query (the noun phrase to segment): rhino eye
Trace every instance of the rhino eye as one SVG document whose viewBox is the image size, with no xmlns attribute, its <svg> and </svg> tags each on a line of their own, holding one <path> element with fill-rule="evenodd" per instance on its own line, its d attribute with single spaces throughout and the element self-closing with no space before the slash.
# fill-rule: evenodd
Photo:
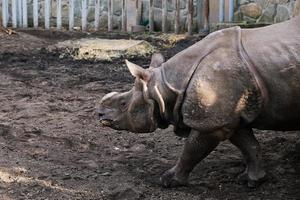
<svg viewBox="0 0 300 200">
<path fill-rule="evenodd" d="M 124 101 L 123 101 L 119 104 L 123 107 L 127 106 L 126 105 L 126 102 Z"/>
</svg>

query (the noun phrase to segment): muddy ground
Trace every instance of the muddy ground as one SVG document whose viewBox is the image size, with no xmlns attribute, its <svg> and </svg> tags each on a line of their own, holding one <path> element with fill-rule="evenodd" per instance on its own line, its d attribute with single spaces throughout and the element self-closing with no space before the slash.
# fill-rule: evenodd
<svg viewBox="0 0 300 200">
<path fill-rule="evenodd" d="M 135 134 L 124 131 L 117 131 L 99 126 L 94 110 L 95 104 L 106 93 L 112 91 L 124 91 L 131 87 L 133 79 L 128 72 L 122 59 L 111 62 L 97 62 L 90 60 L 73 60 L 69 58 L 59 58 L 58 54 L 46 52 L 45 47 L 56 42 L 74 38 L 91 37 L 91 35 L 78 33 L 65 33 L 34 31 L 21 31 L 16 35 L 6 35 L 0 32 L 0 199 L 117 199 L 205 199 L 209 200 L 220 199 L 300 199 L 299 158 L 299 132 L 291 132 L 255 131 L 263 150 L 264 165 L 268 173 L 268 180 L 256 189 L 250 189 L 238 182 L 236 178 L 244 169 L 240 152 L 228 142 L 224 142 L 195 169 L 191 176 L 189 186 L 172 189 L 164 189 L 159 184 L 159 176 L 174 164 L 183 147 L 183 140 L 172 133 L 172 127 L 149 134 Z M 157 47 L 168 57 L 196 42 L 200 38 L 190 38 L 183 40 L 175 45 L 166 45 L 164 39 L 147 36 L 143 36 L 152 44 Z M 145 66 L 149 63 L 150 57 L 135 57 L 129 59 Z M 129 38 L 125 35 L 110 35 L 98 34 L 97 37 L 114 38 Z"/>
</svg>

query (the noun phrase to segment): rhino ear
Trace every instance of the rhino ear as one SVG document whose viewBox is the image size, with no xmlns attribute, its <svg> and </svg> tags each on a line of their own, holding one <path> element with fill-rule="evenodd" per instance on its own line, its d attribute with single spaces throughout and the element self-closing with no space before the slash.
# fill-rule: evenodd
<svg viewBox="0 0 300 200">
<path fill-rule="evenodd" d="M 156 53 L 154 54 L 153 54 L 151 59 L 150 68 L 153 67 L 151 68 L 156 68 L 160 66 L 161 64 L 165 62 L 165 60 L 162 54 L 160 53 Z"/>
<path fill-rule="evenodd" d="M 125 60 L 126 62 L 126 64 L 130 72 L 134 77 L 139 78 L 144 81 L 149 81 L 151 76 L 150 72 L 145 69 L 144 69 L 141 67 L 133 63 L 128 61 L 129 60 Z"/>
</svg>

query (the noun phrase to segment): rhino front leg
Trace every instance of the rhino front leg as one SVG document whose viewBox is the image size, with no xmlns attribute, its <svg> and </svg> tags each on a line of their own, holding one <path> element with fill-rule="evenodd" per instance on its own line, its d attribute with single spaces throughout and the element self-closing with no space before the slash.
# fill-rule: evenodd
<svg viewBox="0 0 300 200">
<path fill-rule="evenodd" d="M 247 166 L 245 171 L 240 177 L 243 181 L 247 181 L 249 187 L 254 187 L 256 186 L 264 180 L 266 174 L 262 166 L 262 160 L 261 149 L 259 144 L 253 133 L 252 129 L 242 129 L 238 131 L 230 138 L 231 143 L 238 147 L 242 153 Z"/>
<path fill-rule="evenodd" d="M 161 178 L 161 182 L 164 187 L 174 187 L 178 186 L 187 185 L 190 172 L 192 171 L 194 167 L 212 151 L 215 149 L 222 139 L 220 136 L 220 132 L 213 133 L 207 134 L 200 133 L 196 130 L 192 130 L 187 139 L 185 143 L 184 149 L 182 154 L 177 163 L 174 167 L 164 173 Z"/>
</svg>

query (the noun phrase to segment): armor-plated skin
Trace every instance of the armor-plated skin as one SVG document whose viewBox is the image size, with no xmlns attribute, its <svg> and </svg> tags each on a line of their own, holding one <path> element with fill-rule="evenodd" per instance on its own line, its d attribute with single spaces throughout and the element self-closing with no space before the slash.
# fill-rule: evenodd
<svg viewBox="0 0 300 200">
<path fill-rule="evenodd" d="M 240 149 L 248 167 L 240 177 L 248 181 L 248 186 L 253 187 L 264 179 L 266 173 L 262 168 L 261 154 L 259 145 L 253 133 L 252 128 L 287 131 L 292 130 L 300 130 L 300 17 L 296 17 L 288 21 L 263 28 L 251 29 L 241 29 L 237 27 L 222 30 L 211 34 L 201 41 L 181 52 L 165 62 L 162 56 L 154 53 L 149 69 L 144 69 L 127 61 L 127 65 L 132 75 L 136 77 L 135 86 L 127 93 L 111 93 L 104 96 L 98 109 L 101 124 L 116 129 L 135 132 L 151 132 L 158 128 L 165 128 L 170 124 L 174 125 L 174 131 L 177 135 L 187 137 L 183 152 L 176 165 L 165 173 L 161 178 L 162 186 L 169 187 L 187 184 L 189 175 L 193 168 L 214 149 L 222 141 L 229 139 L 234 145 Z"/>
</svg>

